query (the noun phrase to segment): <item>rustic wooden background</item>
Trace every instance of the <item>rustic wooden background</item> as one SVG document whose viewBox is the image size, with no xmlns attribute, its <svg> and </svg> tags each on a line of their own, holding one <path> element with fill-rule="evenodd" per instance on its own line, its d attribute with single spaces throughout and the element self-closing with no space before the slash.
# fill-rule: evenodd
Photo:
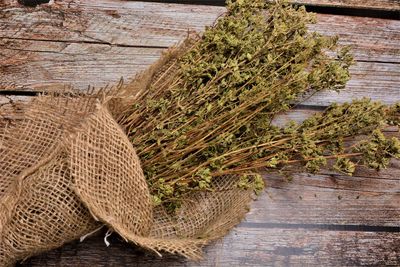
<svg viewBox="0 0 400 267">
<path fill-rule="evenodd" d="M 224 238 L 206 247 L 204 260 L 196 263 L 188 262 L 181 258 L 167 256 L 161 259 L 143 252 L 114 235 L 109 240 L 112 246 L 106 247 L 103 240 L 104 233 L 80 243 L 74 242 L 61 248 L 27 260 L 18 266 L 356 266 L 360 265 L 379 266 L 385 265 L 400 266 L 400 161 L 393 161 L 389 169 L 379 172 L 363 169 L 358 170 L 352 178 L 325 171 L 318 175 L 298 174 L 290 182 L 279 176 L 269 175 L 265 177 L 268 187 L 263 195 L 254 203 L 246 219 Z M 57 1 L 50 5 L 41 5 L 35 8 L 22 7 L 12 0 L 0 0 L 0 104 L 27 99 L 42 91 L 56 90 L 68 85 L 83 89 L 90 85 L 98 87 L 115 83 L 122 77 L 128 80 L 155 61 L 165 49 L 182 40 L 189 31 L 202 31 L 205 25 L 211 25 L 224 11 L 220 1 L 174 1 L 180 3 L 196 2 L 208 5 L 197 5 L 107 0 L 75 0 Z M 318 11 L 318 23 L 309 29 L 331 35 L 338 34 L 342 44 L 352 44 L 357 64 L 351 69 L 352 79 L 341 93 L 323 92 L 306 101 L 301 107 L 276 119 L 276 123 L 283 123 L 289 119 L 301 120 L 333 102 L 342 102 L 364 96 L 390 104 L 400 100 L 400 0 L 297 0 L 292 2 L 306 4 L 310 10 Z M 396 132 L 390 133 L 399 136 Z"/>
</svg>

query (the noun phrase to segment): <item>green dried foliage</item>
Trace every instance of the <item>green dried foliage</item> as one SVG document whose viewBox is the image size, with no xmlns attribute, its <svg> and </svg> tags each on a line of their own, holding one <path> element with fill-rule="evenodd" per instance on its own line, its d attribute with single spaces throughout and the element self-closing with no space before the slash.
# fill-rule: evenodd
<svg viewBox="0 0 400 267">
<path fill-rule="evenodd" d="M 378 170 L 382 169 L 387 167 L 391 158 L 400 158 L 400 142 L 397 138 L 393 138 L 387 139 L 383 133 L 379 130 L 375 130 L 368 139 L 361 142 L 355 147 L 354 151 L 360 153 L 362 156 L 362 163 L 368 167 Z"/>
<path fill-rule="evenodd" d="M 276 127 L 270 123 L 276 115 L 287 111 L 307 95 L 323 90 L 341 90 L 349 79 L 349 68 L 353 61 L 348 47 L 337 47 L 337 37 L 328 37 L 307 30 L 307 25 L 315 22 L 315 16 L 305 11 L 304 7 L 294 7 L 281 2 L 269 4 L 261 0 L 227 1 L 227 14 L 219 19 L 213 27 L 208 27 L 201 37 L 188 39 L 185 44 L 185 52 L 170 63 L 167 67 L 139 97 L 137 102 L 125 115 L 123 122 L 129 130 L 129 137 L 136 148 L 156 204 L 163 204 L 173 209 L 179 206 L 179 201 L 187 193 L 202 190 L 212 190 L 213 177 L 229 174 L 240 174 L 238 187 L 259 189 L 264 186 L 260 176 L 254 174 L 261 170 L 280 169 L 288 165 L 301 163 L 308 172 L 317 172 L 332 158 L 337 160 L 333 168 L 347 174 L 353 173 L 356 165 L 363 164 L 377 169 L 387 166 L 389 157 L 399 157 L 399 144 L 397 139 L 387 140 L 376 132 L 388 123 L 398 124 L 399 105 L 388 108 L 381 104 L 364 99 L 340 105 L 334 104 L 321 114 L 316 115 L 299 124 L 291 123 L 285 127 Z M 352 146 L 346 144 L 354 135 L 370 135 L 366 141 Z"/>
</svg>

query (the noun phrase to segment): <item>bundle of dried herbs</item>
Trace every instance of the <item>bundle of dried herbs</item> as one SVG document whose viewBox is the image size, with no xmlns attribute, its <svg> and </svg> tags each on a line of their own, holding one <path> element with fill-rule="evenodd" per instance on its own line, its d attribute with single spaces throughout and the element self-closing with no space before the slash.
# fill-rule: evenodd
<svg viewBox="0 0 400 267">
<path fill-rule="evenodd" d="M 387 139 L 380 131 L 399 114 L 399 106 L 387 106 L 365 99 L 328 107 L 322 114 L 318 114 L 299 124 L 293 122 L 284 127 L 273 126 L 272 121 L 276 115 L 289 110 L 307 97 L 322 90 L 341 90 L 349 79 L 349 68 L 353 62 L 348 47 L 337 46 L 338 38 L 307 31 L 307 25 L 315 22 L 315 16 L 305 11 L 305 7 L 294 7 L 283 2 L 270 3 L 260 0 L 227 1 L 227 14 L 217 20 L 215 25 L 206 29 L 203 35 L 188 38 L 165 63 L 165 67 L 153 77 L 149 85 L 139 92 L 134 104 L 125 111 L 120 122 L 127 127 L 130 140 L 137 149 L 155 205 L 162 204 L 172 210 L 180 206 L 181 200 L 186 194 L 196 191 L 213 191 L 212 182 L 215 177 L 228 174 L 237 174 L 241 176 L 238 187 L 263 189 L 263 181 L 258 173 L 270 170 L 290 171 L 290 166 L 301 163 L 305 171 L 316 172 L 327 165 L 328 159 L 336 159 L 331 167 L 336 170 L 351 175 L 358 164 L 377 169 L 386 167 L 391 157 L 400 157 L 400 143 L 398 139 Z M 361 135 L 364 141 L 354 144 L 353 137 Z M 139 80 L 135 80 L 128 88 L 134 86 Z"/>
</svg>

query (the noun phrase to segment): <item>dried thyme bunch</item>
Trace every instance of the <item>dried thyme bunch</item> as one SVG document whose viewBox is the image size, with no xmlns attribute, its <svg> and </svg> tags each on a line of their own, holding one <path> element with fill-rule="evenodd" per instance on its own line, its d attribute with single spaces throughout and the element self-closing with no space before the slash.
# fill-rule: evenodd
<svg viewBox="0 0 400 267">
<path fill-rule="evenodd" d="M 399 143 L 397 139 L 387 140 L 379 131 L 393 116 L 395 107 L 388 107 L 365 99 L 342 105 L 332 105 L 323 114 L 314 116 L 298 125 L 294 123 L 282 128 L 270 124 L 276 115 L 288 110 L 306 94 L 312 94 L 325 89 L 341 90 L 349 79 L 349 67 L 353 61 L 347 47 L 337 48 L 337 37 L 329 37 L 307 31 L 307 24 L 315 23 L 314 15 L 306 12 L 304 7 L 295 7 L 279 2 L 271 4 L 261 0 L 227 1 L 227 13 L 212 27 L 207 28 L 201 37 L 189 39 L 181 46 L 181 50 L 152 81 L 150 88 L 141 91 L 138 98 L 125 114 L 121 122 L 127 127 L 129 136 L 141 159 L 147 180 L 156 204 L 163 204 L 172 209 L 178 208 L 180 199 L 187 193 L 199 190 L 212 190 L 213 177 L 229 174 L 242 175 L 237 186 L 260 188 L 264 185 L 258 173 L 261 168 L 277 169 L 289 164 L 303 163 L 307 171 L 316 172 L 332 158 L 337 159 L 332 168 L 351 174 L 356 164 L 365 164 L 374 168 L 386 167 L 388 157 L 399 157 Z M 347 145 L 347 141 L 359 134 L 372 135 L 359 144 Z M 334 56 L 328 56 L 327 51 L 334 52 Z"/>
</svg>

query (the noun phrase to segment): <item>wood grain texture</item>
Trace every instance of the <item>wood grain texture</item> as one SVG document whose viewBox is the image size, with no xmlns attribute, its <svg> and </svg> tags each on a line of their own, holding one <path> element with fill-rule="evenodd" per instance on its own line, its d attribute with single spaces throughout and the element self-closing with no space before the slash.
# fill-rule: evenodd
<svg viewBox="0 0 400 267">
<path fill-rule="evenodd" d="M 205 26 L 213 23 L 218 16 L 224 12 L 224 8 L 184 5 L 103 0 L 82 2 L 76 0 L 69 5 L 42 6 L 34 9 L 20 8 L 3 8 L 0 17 L 0 60 L 0 89 L 25 88 L 33 90 L 50 88 L 57 89 L 70 84 L 78 88 L 85 89 L 89 84 L 99 87 L 115 83 L 122 77 L 129 80 L 136 73 L 144 69 L 158 58 L 164 49 L 182 40 L 189 30 L 201 31 Z M 305 103 L 309 105 L 325 105 L 335 101 L 341 102 L 355 97 L 366 96 L 376 100 L 380 99 L 387 103 L 397 101 L 400 94 L 400 21 L 344 16 L 318 15 L 319 23 L 310 28 L 330 35 L 339 34 L 343 44 L 353 45 L 355 56 L 358 62 L 352 69 L 352 79 L 349 83 L 346 90 L 339 94 L 332 92 L 323 92 Z"/>
<path fill-rule="evenodd" d="M 130 80 L 137 73 L 145 69 L 158 59 L 164 49 L 158 48 L 151 48 L 123 47 L 98 44 L 88 44 L 42 41 L 44 42 L 15 40 L 11 44 L 4 45 L 0 49 L 0 53 L 11 55 L 0 58 L 0 89 L 18 89 L 23 88 L 29 90 L 54 90 L 61 89 L 68 85 L 81 89 L 86 89 L 89 85 L 100 87 L 117 83 L 122 77 L 126 80 Z M 363 96 L 390 104 L 400 100 L 400 64 L 373 62 L 359 62 L 351 68 L 352 79 L 347 85 L 346 89 L 340 92 L 324 91 L 305 101 L 305 105 L 327 105 L 333 102 L 343 102 Z"/>
<path fill-rule="evenodd" d="M 109 239 L 111 246 L 107 248 L 104 243 L 102 236 L 93 237 L 82 243 L 75 242 L 41 256 L 34 257 L 18 267 L 34 267 L 45 266 L 49 267 L 64 266 L 74 266 L 78 267 L 89 266 L 103 267 L 114 266 L 167 266 L 171 267 L 196 266 L 208 267 L 215 266 L 358 266 L 362 265 L 369 266 L 398 266 L 400 262 L 400 233 L 367 232 L 357 231 L 337 231 L 318 229 L 306 229 L 299 227 L 269 227 L 263 224 L 254 224 L 250 227 L 243 223 L 223 239 L 207 246 L 204 260 L 197 262 L 188 262 L 180 258 L 169 256 L 161 258 L 144 253 L 125 243 L 114 236 Z"/>
<path fill-rule="evenodd" d="M 360 169 L 351 177 L 323 171 L 324 174 L 315 175 L 300 173 L 293 176 L 291 182 L 281 176 L 270 174 L 265 175 L 265 180 L 267 184 L 266 194 L 261 196 L 253 205 L 251 210 L 247 217 L 248 221 L 261 223 L 302 224 L 361 225 L 399 226 L 400 208 L 400 183 L 399 172 L 400 162 L 396 161 L 391 167 L 380 174 L 370 170 Z"/>
<path fill-rule="evenodd" d="M 40 7 L 35 9 L 17 8 L 3 9 L 1 34 L 3 38 L 1 44 L 1 69 L 0 84 L 2 88 L 8 89 L 14 87 L 40 88 L 71 84 L 79 88 L 85 88 L 89 85 L 102 86 L 109 83 L 114 83 L 122 77 L 129 78 L 156 60 L 162 49 L 183 39 L 189 29 L 199 31 L 206 25 L 212 24 L 216 17 L 223 13 L 224 9 L 219 7 L 208 7 L 151 3 L 104 1 L 76 2 L 71 6 Z M 343 16 L 319 15 L 319 23 L 310 28 L 328 34 L 339 34 L 343 43 L 354 45 L 356 59 L 362 61 L 352 69 L 353 78 L 348 85 L 348 90 L 339 96 L 335 93 L 326 92 L 319 95 L 321 101 L 315 100 L 307 104 L 321 104 L 322 102 L 353 98 L 362 95 L 368 96 L 374 99 L 384 99 L 388 103 L 400 93 L 398 87 L 400 68 L 398 64 L 400 55 L 400 21 Z M 135 46 L 146 46 L 142 50 Z"/>
<path fill-rule="evenodd" d="M 29 90 L 57 90 L 69 85 L 79 89 L 85 89 L 90 85 L 98 87 L 104 86 L 108 84 L 112 85 L 116 83 L 123 77 L 126 79 L 131 78 L 137 73 L 145 69 L 159 58 L 163 50 L 159 48 L 147 48 L 125 47 L 112 46 L 100 44 L 93 44 L 71 43 L 47 41 L 42 42 L 15 40 L 11 45 L 4 46 L 0 49 L 3 53 L 14 56 L 6 56 L 1 62 L 0 87 L 3 89 L 26 88 Z"/>
<path fill-rule="evenodd" d="M 117 46 L 146 46 L 166 48 L 175 44 L 186 36 L 188 31 L 194 31 L 201 32 L 206 25 L 212 25 L 218 17 L 224 13 L 225 8 L 212 6 L 186 5 L 103 0 L 99 1 L 89 0 L 87 1 L 72 1 L 69 5 L 64 4 L 49 6 L 41 6 L 34 9 L 13 7 L 3 8 L 0 17 L 0 36 L 9 39 L 36 40 L 48 40 L 70 42 L 83 42 L 107 44 Z M 400 62 L 400 49 L 398 45 L 400 38 L 400 21 L 372 18 L 318 14 L 318 24 L 311 26 L 311 29 L 330 35 L 339 34 L 342 44 L 353 44 L 356 59 L 363 60 L 386 62 Z"/>
</svg>

